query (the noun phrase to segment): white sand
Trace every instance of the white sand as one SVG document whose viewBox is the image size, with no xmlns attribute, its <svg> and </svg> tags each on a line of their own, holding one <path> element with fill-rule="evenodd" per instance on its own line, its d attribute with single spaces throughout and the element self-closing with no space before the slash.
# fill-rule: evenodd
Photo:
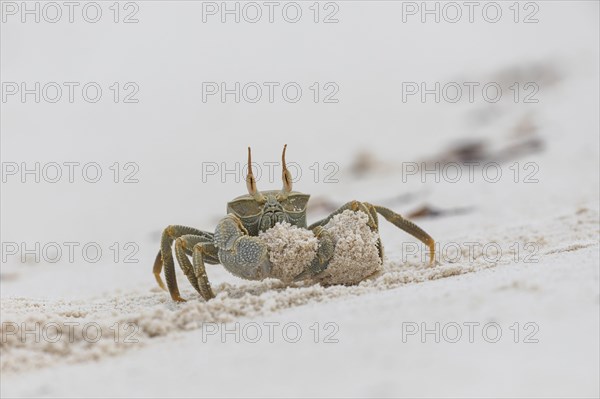
<svg viewBox="0 0 600 399">
<path fill-rule="evenodd" d="M 307 269 L 316 255 L 318 244 L 318 240 L 310 230 L 291 226 L 288 222 L 278 223 L 272 228 L 258 235 L 265 242 L 269 249 L 269 255 L 273 266 L 271 274 L 273 278 L 277 278 L 285 282 L 292 282 L 294 278 Z"/>
<path fill-rule="evenodd" d="M 360 2 L 340 2 L 342 23 L 276 26 L 239 24 L 210 26 L 220 32 L 206 41 L 209 25 L 198 24 L 200 6 L 188 1 L 171 8 L 161 2 L 142 2 L 143 24 L 106 29 L 96 26 L 2 24 L 2 68 L 11 79 L 137 79 L 144 95 L 140 104 L 67 104 L 2 105 L 2 160 L 99 160 L 110 166 L 115 160 L 140 162 L 140 184 L 113 184 L 111 174 L 99 184 L 9 184 L 2 191 L 2 241 L 61 241 L 138 242 L 137 263 L 112 262 L 110 250 L 100 262 L 21 263 L 13 257 L 1 266 L 0 393 L 2 397 L 365 397 L 598 397 L 600 368 L 600 234 L 598 24 L 598 2 L 540 2 L 540 24 L 402 24 L 399 9 L 386 12 Z M 156 286 L 150 270 L 158 245 L 160 229 L 175 222 L 212 230 L 221 216 L 226 201 L 244 192 L 244 182 L 217 175 L 204 184 L 200 172 L 204 160 L 230 167 L 244 158 L 245 145 L 252 144 L 256 161 L 276 161 L 284 138 L 288 145 L 288 161 L 297 161 L 305 173 L 294 188 L 336 205 L 354 199 L 385 205 L 403 214 L 427 204 L 440 209 L 467 208 L 469 213 L 416 220 L 441 245 L 433 268 L 414 240 L 380 218 L 385 255 L 381 273 L 353 286 L 284 283 L 276 280 L 249 282 L 232 277 L 219 265 L 206 267 L 217 298 L 205 303 L 177 269 L 178 283 L 187 303 L 174 303 Z M 502 163 L 503 178 L 497 183 L 482 181 L 479 168 L 474 183 L 462 178 L 458 183 L 401 176 L 400 162 L 432 159 L 457 139 L 479 139 L 497 150 L 523 138 L 524 130 L 542 139 L 543 150 Z M 197 90 L 202 79 L 269 80 L 338 81 L 341 103 L 202 104 Z M 509 80 L 542 81 L 537 103 L 406 103 L 400 102 L 399 82 L 405 80 Z M 351 174 L 352 155 L 361 149 L 375 154 L 375 171 L 362 177 Z M 11 327 L 33 329 L 37 323 L 65 331 L 55 344 L 35 338 L 54 338 L 51 328 L 22 336 Z M 323 182 L 328 161 L 340 166 L 337 184 Z M 502 329 L 498 342 L 492 343 L 481 329 L 493 322 Z M 536 164 L 538 183 L 524 183 L 526 161 Z M 236 332 L 236 326 L 247 333 L 258 326 L 262 334 L 256 343 Z M 285 325 L 302 329 L 297 343 L 281 332 Z M 272 343 L 266 336 L 271 323 L 279 323 Z M 316 183 L 310 166 L 319 161 L 320 179 Z M 258 189 L 281 187 L 262 178 Z M 450 342 L 457 324 L 462 334 L 456 343 Z M 92 344 L 96 326 L 102 330 L 102 339 Z M 309 223 L 324 216 L 323 212 L 310 212 Z M 465 323 L 476 327 L 472 343 Z M 66 323 L 76 323 L 71 341 Z M 519 178 L 515 183 L 513 162 L 518 162 Z"/>
<path fill-rule="evenodd" d="M 323 228 L 330 233 L 335 246 L 332 259 L 324 272 L 306 279 L 326 285 L 342 284 L 347 285 L 357 284 L 380 270 L 381 261 L 378 255 L 377 242 L 379 235 L 368 227 L 368 214 L 346 210 L 331 219 Z M 273 264 L 272 277 L 285 282 L 292 282 L 296 276 L 307 269 L 313 259 L 317 256 L 318 240 L 311 231 L 293 226 L 286 222 L 277 224 L 272 228 L 258 235 L 263 240 L 269 249 L 270 259 Z"/>
<path fill-rule="evenodd" d="M 479 249 L 471 254 L 467 247 L 461 249 L 463 260 L 472 255 L 473 260 L 454 263 L 442 260 L 438 266 L 428 267 L 428 263 L 413 258 L 404 263 L 392 257 L 384 265 L 384 270 L 378 277 L 366 280 L 356 286 L 326 286 L 303 284 L 288 286 L 275 280 L 253 283 L 243 282 L 235 285 L 221 284 L 215 289 L 216 298 L 206 303 L 192 290 L 184 290 L 186 297 L 194 299 L 184 304 L 174 304 L 163 291 L 153 289 L 154 293 L 123 295 L 109 299 L 100 298 L 78 301 L 45 301 L 23 298 L 3 299 L 2 304 L 2 323 L 20 326 L 25 323 L 31 330 L 35 324 L 52 327 L 55 322 L 64 332 L 59 343 L 37 342 L 32 339 L 21 339 L 21 335 L 3 332 L 8 341 L 2 345 L 1 369 L 6 373 L 22 372 L 52 366 L 58 362 L 66 364 L 100 359 L 151 344 L 158 338 L 198 329 L 206 322 L 226 323 L 251 318 L 261 318 L 303 305 L 309 305 L 396 289 L 402 286 L 491 269 L 510 271 L 506 265 L 520 265 L 527 268 L 540 268 L 543 264 L 572 253 L 574 259 L 590 256 L 589 249 L 598 248 L 598 213 L 588 208 L 580 208 L 570 214 L 555 216 L 546 222 L 535 225 L 517 225 L 506 230 L 489 232 L 488 239 L 508 250 L 517 236 L 520 241 L 536 243 L 539 247 L 536 253 L 537 263 L 514 263 L 515 251 L 507 250 L 499 260 L 486 258 Z M 115 333 L 113 325 L 117 322 L 122 324 L 133 323 L 140 328 L 131 337 L 136 344 L 121 342 L 129 335 L 124 331 L 118 343 L 114 342 Z M 82 328 L 91 322 L 98 323 L 102 330 L 102 339 L 92 344 L 82 337 Z M 536 291 L 543 289 L 520 279 L 514 282 L 511 289 Z M 585 271 L 585 279 L 589 275 L 598 277 L 597 267 Z M 70 335 L 67 322 L 78 322 Z M 445 256 L 454 260 L 458 253 L 448 252 Z M 459 235 L 453 242 L 469 242 L 466 236 L 462 240 Z M 92 340 L 95 336 L 95 329 L 87 332 Z M 589 306 L 597 306 L 591 296 Z M 55 337 L 54 331 L 48 330 L 48 336 Z"/>
<path fill-rule="evenodd" d="M 373 232 L 367 225 L 368 217 L 365 213 L 346 210 L 342 213 L 334 217 L 323 227 L 332 234 L 335 244 L 334 255 L 327 269 L 322 273 L 315 277 L 315 280 L 324 285 L 341 284 L 349 285 L 356 284 L 373 275 L 381 270 L 381 261 L 378 254 L 377 243 L 379 236 L 378 232 Z"/>
</svg>

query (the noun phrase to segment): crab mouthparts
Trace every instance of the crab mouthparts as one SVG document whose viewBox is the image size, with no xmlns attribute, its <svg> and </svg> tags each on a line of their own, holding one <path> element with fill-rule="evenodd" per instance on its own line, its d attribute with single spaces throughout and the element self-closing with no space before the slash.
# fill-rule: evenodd
<svg viewBox="0 0 600 399">
<path fill-rule="evenodd" d="M 287 215 L 281 211 L 271 211 L 263 213 L 261 218 L 260 225 L 260 230 L 265 231 L 273 227 L 280 222 L 288 221 Z"/>
</svg>

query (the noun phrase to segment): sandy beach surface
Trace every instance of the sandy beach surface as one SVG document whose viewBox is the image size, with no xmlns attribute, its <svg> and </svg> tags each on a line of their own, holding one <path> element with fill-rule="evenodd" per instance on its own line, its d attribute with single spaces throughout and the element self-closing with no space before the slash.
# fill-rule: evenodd
<svg viewBox="0 0 600 399">
<path fill-rule="evenodd" d="M 11 177 L 2 187 L 2 243 L 79 242 L 73 262 L 63 257 L 56 263 L 8 253 L 14 248 L 4 246 L 0 273 L 2 340 L 0 344 L 1 396 L 8 397 L 598 397 L 600 393 L 600 188 L 598 3 L 577 1 L 570 7 L 560 2 L 543 2 L 542 22 L 536 26 L 480 24 L 476 36 L 469 25 L 434 25 L 429 32 L 419 24 L 396 26 L 390 16 L 354 2 L 343 2 L 347 26 L 294 31 L 286 24 L 281 37 L 272 37 L 267 24 L 250 31 L 243 23 L 229 28 L 212 24 L 222 41 L 231 34 L 237 41 L 228 48 L 200 41 L 198 54 L 190 54 L 188 39 L 205 33 L 186 12 L 154 2 L 142 2 L 145 21 L 135 28 L 81 29 L 81 37 L 71 37 L 67 24 L 42 38 L 44 26 L 3 25 L 2 79 L 89 79 L 79 72 L 63 73 L 70 61 L 79 70 L 103 66 L 107 82 L 117 76 L 134 76 L 143 88 L 140 104 L 129 108 L 115 105 L 64 104 L 60 107 L 14 103 L 2 104 L 2 162 L 98 161 L 109 175 L 99 183 L 23 183 Z M 216 298 L 206 302 L 193 290 L 180 270 L 176 273 L 185 303 L 175 303 L 156 284 L 151 272 L 162 229 L 175 223 L 213 231 L 230 199 L 246 192 L 244 181 L 227 176 L 201 176 L 202 162 L 243 164 L 249 143 L 258 162 L 278 160 L 283 142 L 288 144 L 288 161 L 296 161 L 304 173 L 294 188 L 313 195 L 307 215 L 311 223 L 352 198 L 382 204 L 410 217 L 437 241 L 437 256 L 432 266 L 421 243 L 379 218 L 385 256 L 381 272 L 353 286 L 241 280 L 218 265 L 206 265 Z M 325 110 L 314 104 L 201 104 L 197 89 L 200 80 L 286 79 L 338 79 L 341 102 Z M 540 102 L 528 105 L 515 101 L 401 104 L 397 88 L 400 80 L 538 81 Z M 14 40 L 41 48 L 60 37 L 70 40 L 53 55 L 63 61 L 50 64 L 43 73 L 33 65 L 48 53 L 22 54 Z M 109 165 L 130 160 L 139 164 L 139 184 L 112 184 Z M 327 161 L 335 164 L 335 184 L 312 178 L 315 160 L 324 174 Z M 79 248 L 90 241 L 104 249 L 98 263 L 82 257 Z M 291 63 L 274 64 L 269 39 Z M 273 181 L 258 181 L 261 189 L 280 188 L 278 166 Z M 127 47 L 148 40 L 157 47 L 141 47 L 136 59 Z M 92 53 L 74 52 L 91 40 L 99 45 Z M 458 179 L 443 167 L 451 162 L 463 173 Z M 410 33 L 420 42 L 391 40 Z M 247 59 L 247 69 L 232 62 L 235 56 Z M 198 55 L 213 49 L 213 64 Z M 468 161 L 479 161 L 470 179 Z M 178 29 L 157 33 L 160 24 Z M 129 60 L 120 70 L 115 58 Z M 179 54 L 177 63 L 164 61 Z"/>
</svg>

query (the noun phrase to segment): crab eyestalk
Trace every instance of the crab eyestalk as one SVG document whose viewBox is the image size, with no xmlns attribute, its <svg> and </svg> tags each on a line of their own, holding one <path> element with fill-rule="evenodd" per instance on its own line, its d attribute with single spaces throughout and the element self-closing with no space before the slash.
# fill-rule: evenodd
<svg viewBox="0 0 600 399">
<path fill-rule="evenodd" d="M 251 150 L 248 146 L 248 173 L 246 179 L 247 188 L 249 193 L 256 201 L 260 203 L 265 203 L 266 199 L 263 194 L 258 191 L 255 178 L 252 171 L 251 158 Z"/>
<path fill-rule="evenodd" d="M 292 190 L 292 182 L 291 175 L 286 165 L 285 156 L 287 145 L 285 143 L 282 155 L 282 176 L 283 186 L 281 192 L 282 198 L 286 198 Z"/>
</svg>

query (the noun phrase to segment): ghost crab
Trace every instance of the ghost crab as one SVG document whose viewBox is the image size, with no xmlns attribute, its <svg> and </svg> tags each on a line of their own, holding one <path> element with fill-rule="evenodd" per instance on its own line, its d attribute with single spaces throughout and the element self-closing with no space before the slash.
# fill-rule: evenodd
<svg viewBox="0 0 600 399">
<path fill-rule="evenodd" d="M 285 144 L 282 155 L 282 189 L 262 192 L 258 191 L 255 178 L 251 167 L 251 151 L 248 147 L 248 171 L 246 179 L 248 194 L 237 197 L 227 204 L 227 214 L 218 224 L 214 233 L 199 230 L 195 228 L 177 225 L 168 226 L 162 234 L 161 247 L 154 264 L 153 271 L 158 285 L 169 292 L 174 301 L 183 302 L 176 280 L 172 246 L 175 241 L 175 253 L 178 263 L 193 287 L 207 301 L 215 297 L 206 274 L 205 264 L 222 264 L 230 273 L 241 278 L 251 280 L 262 280 L 271 276 L 271 265 L 266 245 L 258 238 L 259 232 L 268 230 L 280 222 L 286 222 L 294 226 L 310 229 L 318 240 L 317 252 L 309 267 L 295 277 L 294 282 L 310 278 L 326 270 L 333 255 L 335 245 L 329 232 L 323 228 L 333 217 L 347 210 L 360 211 L 368 216 L 368 225 L 372 231 L 378 232 L 378 214 L 396 226 L 420 240 L 429 247 L 431 263 L 434 258 L 434 240 L 424 231 L 415 224 L 389 209 L 365 202 L 353 201 L 347 203 L 325 218 L 314 223 L 307 227 L 306 218 L 306 208 L 310 195 L 292 191 L 291 175 L 286 166 L 285 155 L 287 146 Z M 378 237 L 377 246 L 379 258 L 383 261 L 383 245 Z M 166 288 L 160 275 L 163 265 L 165 278 L 167 283 Z"/>
</svg>

